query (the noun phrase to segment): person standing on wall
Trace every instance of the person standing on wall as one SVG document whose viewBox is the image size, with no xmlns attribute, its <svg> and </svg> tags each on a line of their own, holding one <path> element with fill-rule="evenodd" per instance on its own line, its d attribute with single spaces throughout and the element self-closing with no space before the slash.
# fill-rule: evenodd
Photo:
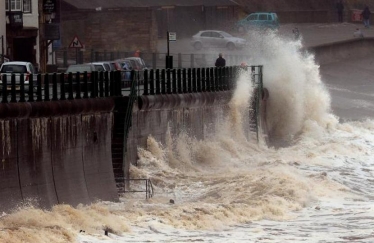
<svg viewBox="0 0 374 243">
<path fill-rule="evenodd" d="M 366 6 L 362 12 L 361 14 L 362 14 L 364 26 L 367 28 L 371 27 L 370 26 L 370 19 L 371 13 L 368 6 Z"/>
<path fill-rule="evenodd" d="M 222 53 L 219 53 L 219 57 L 216 59 L 215 66 L 218 67 L 225 67 L 226 65 L 226 60 L 222 57 Z"/>
<path fill-rule="evenodd" d="M 339 2 L 337 2 L 336 7 L 338 15 L 338 22 L 342 23 L 343 21 L 343 14 L 344 6 L 342 0 L 339 0 Z"/>
</svg>

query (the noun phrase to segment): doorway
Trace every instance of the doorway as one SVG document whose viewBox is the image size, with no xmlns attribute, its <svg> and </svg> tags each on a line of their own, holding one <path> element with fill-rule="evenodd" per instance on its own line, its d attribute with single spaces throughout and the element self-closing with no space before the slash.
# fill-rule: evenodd
<svg viewBox="0 0 374 243">
<path fill-rule="evenodd" d="M 13 60 L 16 61 L 24 61 L 34 63 L 35 59 L 36 60 L 34 52 L 34 47 L 35 39 L 34 37 L 30 37 L 28 38 L 14 38 L 13 41 Z"/>
</svg>

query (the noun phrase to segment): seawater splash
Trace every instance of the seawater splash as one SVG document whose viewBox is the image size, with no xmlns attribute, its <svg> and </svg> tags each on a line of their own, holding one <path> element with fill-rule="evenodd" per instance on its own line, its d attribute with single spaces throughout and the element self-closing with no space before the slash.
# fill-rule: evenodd
<svg viewBox="0 0 374 243">
<path fill-rule="evenodd" d="M 215 122 L 215 130 L 203 140 L 198 140 L 185 133 L 169 134 L 166 144 L 161 144 L 152 137 L 148 138 L 147 148 L 139 148 L 139 165 L 130 167 L 132 178 L 150 178 L 155 188 L 155 196 L 148 201 L 144 201 L 144 195 L 126 194 L 121 198 L 121 203 L 99 203 L 89 206 L 80 206 L 75 209 L 65 205 L 56 206 L 50 212 L 32 208 L 26 208 L 0 218 L 0 240 L 12 239 L 11 243 L 29 239 L 35 242 L 75 242 L 78 234 L 79 242 L 126 242 L 137 241 L 144 242 L 154 238 L 156 242 L 202 240 L 222 242 L 230 238 L 234 242 L 245 242 L 249 240 L 261 242 L 289 242 L 292 238 L 304 243 L 313 236 L 313 222 L 326 218 L 323 227 L 319 226 L 317 231 L 323 231 L 326 227 L 328 232 L 317 232 L 323 240 L 332 235 L 327 226 L 335 217 L 341 217 L 344 207 L 359 201 L 358 212 L 373 215 L 374 210 L 364 203 L 374 190 L 370 180 L 373 162 L 374 126 L 372 121 L 338 124 L 337 120 L 330 112 L 330 97 L 320 78 L 318 65 L 314 63 L 313 56 L 302 52 L 300 42 L 289 42 L 269 32 L 264 37 L 254 36 L 248 51 L 253 57 L 249 64 L 264 64 L 264 85 L 270 92 L 268 107 L 268 120 L 272 135 L 291 140 L 292 146 L 276 149 L 258 145 L 255 141 L 255 136 L 249 132 L 247 120 L 253 88 L 244 75 L 237 81 L 237 88 L 229 105 L 231 112 Z M 102 228 L 113 227 L 111 237 L 103 238 Z M 356 218 L 344 220 L 349 223 L 349 229 L 358 222 Z M 343 227 L 339 240 L 352 238 L 342 238 L 349 230 Z M 304 212 L 306 216 L 297 221 Z M 334 230 L 342 225 L 338 222 Z M 170 198 L 174 200 L 174 204 L 169 203 Z M 235 230 L 227 231 L 228 226 Z M 358 172 L 353 177 L 352 171 Z M 301 227 L 304 231 L 298 232 Z"/>
<path fill-rule="evenodd" d="M 268 127 L 272 137 L 278 137 L 288 140 L 292 140 L 295 136 L 307 131 L 313 126 L 314 128 L 318 127 L 325 128 L 336 125 L 338 121 L 331 113 L 331 103 L 330 96 L 320 76 L 319 67 L 315 62 L 313 55 L 307 52 L 302 50 L 301 40 L 297 41 L 292 41 L 279 37 L 273 32 L 269 32 L 259 35 L 251 35 L 249 53 L 253 59 L 249 60 L 251 64 L 260 64 L 264 66 L 263 75 L 264 86 L 270 91 L 270 97 L 268 101 L 267 116 Z"/>
</svg>

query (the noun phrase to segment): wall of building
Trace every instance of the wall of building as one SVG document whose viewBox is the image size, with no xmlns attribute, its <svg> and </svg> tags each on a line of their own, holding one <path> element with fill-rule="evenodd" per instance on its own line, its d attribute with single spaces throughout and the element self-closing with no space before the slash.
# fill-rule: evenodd
<svg viewBox="0 0 374 243">
<path fill-rule="evenodd" d="M 90 49 L 113 51 L 129 51 L 133 52 L 138 49 L 149 52 L 156 51 L 157 39 L 157 30 L 155 26 L 155 15 L 149 8 L 134 8 L 134 9 L 95 11 L 62 12 L 62 22 L 61 26 L 62 38 L 62 48 L 69 48 L 69 45 L 76 35 L 85 47 L 85 55 L 90 55 Z"/>
</svg>

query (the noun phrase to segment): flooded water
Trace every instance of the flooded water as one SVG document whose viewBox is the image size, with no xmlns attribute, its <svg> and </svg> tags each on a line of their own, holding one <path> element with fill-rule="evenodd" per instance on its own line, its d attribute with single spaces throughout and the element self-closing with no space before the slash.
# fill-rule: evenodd
<svg viewBox="0 0 374 243">
<path fill-rule="evenodd" d="M 82 243 L 121 242 L 361 242 L 374 242 L 374 206 L 373 201 L 374 185 L 374 121 L 368 119 L 343 123 L 332 113 L 330 95 L 321 77 L 319 68 L 311 55 L 300 52 L 301 44 L 269 34 L 265 40 L 255 35 L 248 50 L 253 58 L 247 63 L 264 65 L 264 83 L 270 92 L 267 121 L 271 136 L 278 142 L 276 146 L 256 142 L 255 134 L 246 134 L 246 119 L 253 89 L 247 76 L 242 75 L 237 82 L 237 88 L 230 103 L 230 112 L 216 122 L 214 131 L 203 140 L 197 140 L 183 133 L 170 135 L 166 144 L 161 144 L 150 136 L 147 148 L 139 148 L 139 167 L 131 167 L 132 178 L 150 178 L 153 184 L 154 197 L 146 201 L 144 193 L 124 194 L 119 203 L 101 202 L 92 205 L 75 208 L 65 205 L 59 205 L 48 211 L 37 209 L 30 206 L 23 206 L 13 213 L 0 215 L 0 242 L 78 242 Z M 131 185 L 135 188 L 143 185 Z M 108 230 L 108 237 L 103 233 Z"/>
</svg>

